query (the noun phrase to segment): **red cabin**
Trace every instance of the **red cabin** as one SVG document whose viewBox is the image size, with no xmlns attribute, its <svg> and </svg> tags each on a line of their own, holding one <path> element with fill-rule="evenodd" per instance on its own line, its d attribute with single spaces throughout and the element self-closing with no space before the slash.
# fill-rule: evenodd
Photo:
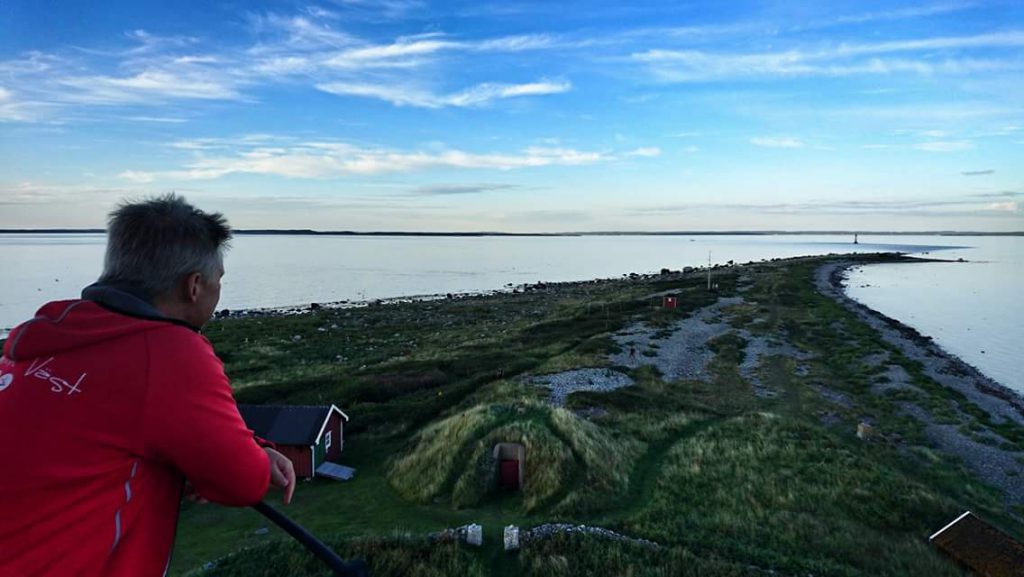
<svg viewBox="0 0 1024 577">
<path fill-rule="evenodd" d="M 330 465 L 339 463 L 344 443 L 343 428 L 349 417 L 335 405 L 305 406 L 278 405 L 238 405 L 239 410 L 248 427 L 258 436 L 274 443 L 277 449 L 292 461 L 297 477 L 310 478 L 317 474 L 336 478 L 340 476 L 344 479 L 345 472 L 337 470 L 343 468 Z"/>
<path fill-rule="evenodd" d="M 678 298 L 674 296 L 664 296 L 663 299 L 663 307 L 669 309 L 676 309 L 678 305 Z"/>
</svg>

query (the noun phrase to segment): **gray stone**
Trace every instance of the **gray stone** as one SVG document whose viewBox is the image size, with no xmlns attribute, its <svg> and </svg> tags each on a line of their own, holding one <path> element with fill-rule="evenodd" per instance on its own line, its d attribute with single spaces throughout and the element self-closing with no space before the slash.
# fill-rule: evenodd
<svg viewBox="0 0 1024 577">
<path fill-rule="evenodd" d="M 513 525 L 505 526 L 504 533 L 504 547 L 506 551 L 514 551 L 519 549 L 519 528 Z"/>
</svg>

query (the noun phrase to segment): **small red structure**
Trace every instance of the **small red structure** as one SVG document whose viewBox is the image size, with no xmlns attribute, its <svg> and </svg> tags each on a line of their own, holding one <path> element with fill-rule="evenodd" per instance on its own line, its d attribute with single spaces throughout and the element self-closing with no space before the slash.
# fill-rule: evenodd
<svg viewBox="0 0 1024 577">
<path fill-rule="evenodd" d="M 509 490 L 517 490 L 520 488 L 519 481 L 519 472 L 520 464 L 518 460 L 510 459 L 501 460 L 500 467 L 500 484 L 501 488 Z"/>
<path fill-rule="evenodd" d="M 678 297 L 672 296 L 664 296 L 663 299 L 663 307 L 667 309 L 676 309 L 678 305 Z"/>
<path fill-rule="evenodd" d="M 344 443 L 343 428 L 349 417 L 335 405 L 305 406 L 290 405 L 238 405 L 239 411 L 247 425 L 259 437 L 273 442 L 278 450 L 292 461 L 297 477 L 312 478 L 324 463 L 339 463 Z"/>
<path fill-rule="evenodd" d="M 494 447 L 493 456 L 498 465 L 498 487 L 505 490 L 519 490 L 523 487 L 525 454 L 525 448 L 522 444 L 514 443 L 500 443 Z"/>
</svg>

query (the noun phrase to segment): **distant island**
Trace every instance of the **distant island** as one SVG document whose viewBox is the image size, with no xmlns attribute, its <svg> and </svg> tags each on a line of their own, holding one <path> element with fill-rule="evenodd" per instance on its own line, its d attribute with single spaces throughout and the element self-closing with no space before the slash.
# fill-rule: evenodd
<svg viewBox="0 0 1024 577">
<path fill-rule="evenodd" d="M 808 231 L 804 230 L 792 231 L 781 230 L 753 231 L 734 230 L 730 231 L 595 231 L 531 233 L 489 231 L 449 232 L 410 231 L 322 231 L 310 229 L 237 229 L 233 232 L 238 235 L 338 236 L 406 236 L 439 237 L 554 237 L 577 236 L 724 236 L 819 235 L 910 236 L 1024 236 L 1024 231 L 992 232 L 966 231 L 862 231 L 840 230 Z M 105 229 L 41 228 L 43 229 L 0 229 L 0 234 L 96 234 L 105 233 Z"/>
</svg>

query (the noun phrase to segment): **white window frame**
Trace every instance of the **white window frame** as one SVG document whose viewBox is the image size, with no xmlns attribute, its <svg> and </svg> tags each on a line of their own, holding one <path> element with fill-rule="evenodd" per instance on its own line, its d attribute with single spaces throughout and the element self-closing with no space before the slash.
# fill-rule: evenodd
<svg viewBox="0 0 1024 577">
<path fill-rule="evenodd" d="M 324 442 L 325 440 L 325 452 L 330 450 L 332 442 L 332 431 L 329 430 L 325 432 Z"/>
</svg>

